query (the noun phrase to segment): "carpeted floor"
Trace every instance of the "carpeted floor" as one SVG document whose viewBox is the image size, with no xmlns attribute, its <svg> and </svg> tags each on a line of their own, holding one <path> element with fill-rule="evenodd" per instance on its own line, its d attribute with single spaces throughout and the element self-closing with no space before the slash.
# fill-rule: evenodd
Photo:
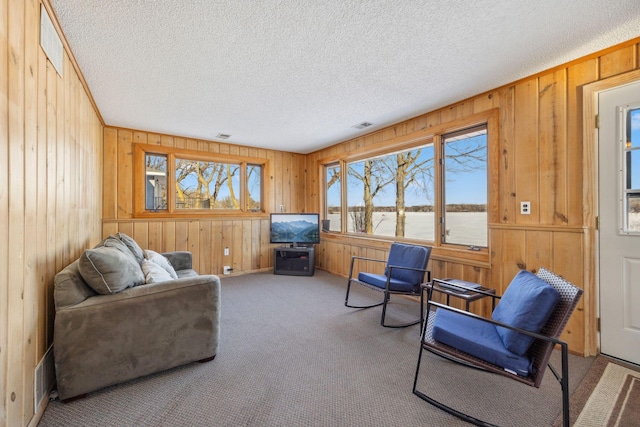
<svg viewBox="0 0 640 427">
<path fill-rule="evenodd" d="M 380 307 L 364 310 L 344 308 L 345 279 L 318 270 L 313 277 L 276 276 L 264 273 L 222 278 L 221 345 L 216 359 L 208 363 L 195 363 L 94 392 L 83 399 L 64 404 L 58 401 L 50 401 L 39 426 L 426 426 L 461 426 L 467 424 L 422 401 L 411 392 L 419 345 L 419 325 L 401 329 L 386 329 L 379 325 Z M 560 388 L 549 370 L 539 390 L 503 378 L 462 367 L 428 354 L 424 358 L 419 388 L 499 425 L 528 426 L 552 425 L 561 409 Z M 419 314 L 418 303 L 395 297 L 387 315 L 390 320 L 405 321 Z M 593 360 L 570 355 L 570 388 L 576 389 Z M 382 295 L 365 289 L 357 289 L 363 300 L 379 299 Z M 559 355 L 553 354 L 553 362 L 558 365 Z"/>
</svg>

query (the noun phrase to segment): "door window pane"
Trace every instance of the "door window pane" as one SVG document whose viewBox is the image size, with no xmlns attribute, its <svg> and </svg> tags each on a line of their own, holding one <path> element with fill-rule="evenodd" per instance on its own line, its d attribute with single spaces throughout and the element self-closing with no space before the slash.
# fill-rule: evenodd
<svg viewBox="0 0 640 427">
<path fill-rule="evenodd" d="M 640 192 L 635 194 L 627 194 L 627 231 L 636 232 L 640 232 Z"/>
<path fill-rule="evenodd" d="M 627 111 L 626 123 L 627 135 L 627 141 L 626 148 L 630 149 L 633 148 L 640 148 L 640 108 L 635 108 Z"/>
<path fill-rule="evenodd" d="M 631 151 L 627 151 L 626 156 L 626 189 L 631 190 L 633 189 L 640 190 L 640 150 L 635 150 Z"/>
<path fill-rule="evenodd" d="M 443 172 L 444 200 L 444 208 L 442 238 L 444 243 L 464 245 L 478 247 L 487 247 L 487 131 L 486 126 L 476 128 L 443 136 L 444 162 Z"/>
<path fill-rule="evenodd" d="M 640 108 L 632 108 L 627 110 L 627 114 L 623 115 L 626 122 L 624 128 L 626 131 L 625 143 L 623 148 L 625 161 L 624 164 L 624 191 L 625 195 L 624 200 L 625 232 L 640 232 Z"/>
</svg>

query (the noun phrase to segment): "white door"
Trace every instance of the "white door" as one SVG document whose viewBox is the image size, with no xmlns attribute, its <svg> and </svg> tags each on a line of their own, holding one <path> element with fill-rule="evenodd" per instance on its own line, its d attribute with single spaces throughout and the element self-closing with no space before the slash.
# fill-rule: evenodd
<svg viewBox="0 0 640 427">
<path fill-rule="evenodd" d="M 600 225 L 599 232 L 599 277 L 601 330 L 600 335 L 602 353 L 640 365 L 640 81 L 599 92 L 599 115 L 600 119 L 598 172 Z"/>
</svg>

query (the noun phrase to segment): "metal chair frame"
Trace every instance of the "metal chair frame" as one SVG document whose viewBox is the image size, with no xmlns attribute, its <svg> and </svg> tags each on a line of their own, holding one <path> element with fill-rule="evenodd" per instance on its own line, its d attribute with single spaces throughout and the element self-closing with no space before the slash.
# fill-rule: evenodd
<svg viewBox="0 0 640 427">
<path fill-rule="evenodd" d="M 425 350 L 449 360 L 469 367 L 494 373 L 515 380 L 524 384 L 538 388 L 540 385 L 547 366 L 560 384 L 562 392 L 562 404 L 563 426 L 569 427 L 569 382 L 568 359 L 568 344 L 559 338 L 584 291 L 542 267 L 537 275 L 560 291 L 561 299 L 547 323 L 538 334 L 518 328 L 471 313 L 432 301 L 433 288 L 428 290 L 428 296 L 425 322 L 421 336 L 421 343 L 412 392 L 422 399 L 444 411 L 473 424 L 480 426 L 492 426 L 494 425 L 457 410 L 417 390 L 417 386 L 423 352 Z M 475 357 L 455 348 L 434 340 L 431 335 L 435 311 L 440 309 L 449 310 L 524 334 L 536 338 L 528 353 L 533 360 L 534 374 L 524 377 L 505 371 L 503 367 L 495 365 Z M 561 354 L 561 370 L 560 374 L 548 361 L 555 346 L 560 346 Z M 496 295 L 486 295 L 495 299 L 501 299 Z M 468 288 L 469 293 L 476 291 Z"/>
<path fill-rule="evenodd" d="M 422 303 L 420 303 L 420 317 L 415 321 L 397 325 L 391 325 L 385 324 L 385 320 L 387 305 L 392 294 L 404 295 L 422 297 L 422 289 L 418 285 L 415 292 L 395 291 L 390 289 L 390 280 L 393 269 L 401 269 L 406 270 L 419 271 L 423 273 L 423 283 L 425 273 L 427 276 L 427 281 L 431 281 L 431 274 L 426 268 L 426 263 L 423 269 L 392 265 L 387 265 L 386 280 L 386 285 L 384 289 L 359 280 L 353 277 L 353 273 L 354 265 L 356 260 L 377 262 L 387 264 L 387 260 L 383 260 L 356 256 L 352 256 L 346 293 L 345 302 L 345 307 L 365 309 L 383 305 L 380 324 L 384 327 L 393 328 L 402 328 L 414 325 L 419 323 L 423 324 L 423 316 Z M 383 301 L 374 304 L 362 306 L 354 305 L 349 304 L 349 295 L 352 282 L 359 284 L 376 291 L 384 293 Z M 427 257 L 427 264 L 429 258 Z"/>
</svg>

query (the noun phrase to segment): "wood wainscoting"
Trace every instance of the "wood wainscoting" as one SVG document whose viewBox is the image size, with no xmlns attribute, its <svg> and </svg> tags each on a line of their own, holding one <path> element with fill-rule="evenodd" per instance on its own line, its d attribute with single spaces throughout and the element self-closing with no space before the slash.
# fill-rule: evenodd
<svg viewBox="0 0 640 427">
<path fill-rule="evenodd" d="M 552 271 L 561 271 L 564 278 L 576 284 L 584 282 L 585 273 L 584 262 L 580 256 L 584 252 L 588 234 L 586 228 L 576 227 L 571 228 L 510 226 L 498 224 L 489 224 L 491 248 L 490 262 L 464 259 L 434 249 L 428 267 L 433 278 L 445 278 L 450 277 L 478 283 L 496 290 L 498 295 L 502 295 L 514 276 L 521 268 L 536 272 L 539 267 L 545 267 Z M 316 249 L 316 263 L 317 267 L 348 278 L 351 256 L 358 256 L 383 260 L 387 258 L 390 242 L 373 239 L 352 238 L 333 234 L 324 234 L 321 243 Z M 573 353 L 582 354 L 586 344 L 584 308 L 587 300 L 583 297 L 562 336 Z M 491 316 L 491 304 L 488 298 L 472 303 L 471 311 L 484 316 Z M 362 270 L 383 273 L 383 267 L 377 263 L 363 263 L 358 266 Z M 452 297 L 450 304 L 464 310 L 464 302 Z"/>
<path fill-rule="evenodd" d="M 223 275 L 223 266 L 231 266 L 233 273 L 259 271 L 273 267 L 273 253 L 272 246 L 269 242 L 269 219 L 261 217 L 236 219 L 204 219 L 149 219 L 103 220 L 103 235 L 106 236 L 121 232 L 133 237 L 142 248 L 159 252 L 182 251 L 191 251 L 193 258 L 193 268 L 201 274 L 214 274 Z M 224 256 L 224 247 L 229 248 L 229 256 Z"/>
</svg>

